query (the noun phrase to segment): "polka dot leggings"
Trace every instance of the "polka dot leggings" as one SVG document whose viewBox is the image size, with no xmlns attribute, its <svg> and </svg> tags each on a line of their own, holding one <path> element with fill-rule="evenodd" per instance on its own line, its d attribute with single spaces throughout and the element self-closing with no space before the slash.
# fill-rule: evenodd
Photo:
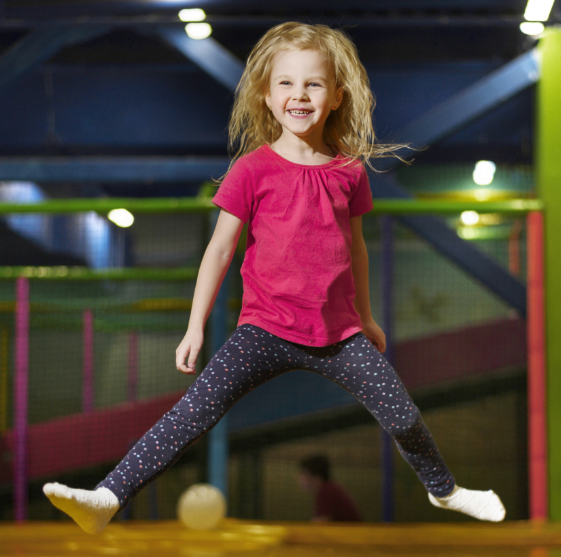
<svg viewBox="0 0 561 557">
<path fill-rule="evenodd" d="M 325 347 L 313 347 L 284 340 L 254 325 L 245 324 L 238 327 L 211 360 L 180 401 L 145 434 L 111 473 L 97 487 L 105 487 L 116 493 L 122 509 L 135 494 L 169 468 L 194 441 L 212 428 L 233 405 L 252 390 L 283 373 L 295 370 L 306 370 L 320 374 L 335 382 L 352 394 L 378 421 L 387 432 L 392 435 L 403 458 L 409 463 L 429 492 L 436 496 L 445 496 L 453 490 L 455 483 L 416 407 L 395 371 L 363 333 L 359 332 L 344 340 Z"/>
</svg>

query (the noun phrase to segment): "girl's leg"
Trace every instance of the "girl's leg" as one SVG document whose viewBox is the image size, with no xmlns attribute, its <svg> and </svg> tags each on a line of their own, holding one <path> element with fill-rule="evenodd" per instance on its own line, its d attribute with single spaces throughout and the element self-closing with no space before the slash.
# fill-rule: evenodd
<svg viewBox="0 0 561 557">
<path fill-rule="evenodd" d="M 278 375 L 302 365 L 295 357 L 296 351 L 285 342 L 259 328 L 249 325 L 241 325 L 214 356 L 180 401 L 155 424 L 136 444 L 118 465 L 96 488 L 106 487 L 116 494 L 122 508 L 142 489 L 176 462 L 189 445 L 216 425 L 223 415 L 239 400 L 255 388 Z"/>
<path fill-rule="evenodd" d="M 359 332 L 347 339 L 326 347 L 313 347 L 297 345 L 308 354 L 305 369 L 325 376 L 343 387 L 362 403 L 394 439 L 401 454 L 415 471 L 429 493 L 429 498 L 434 505 L 460 511 L 480 519 L 497 521 L 504 519 L 504 507 L 494 492 L 471 491 L 457 486 L 417 408 L 396 372 L 363 333 Z"/>
<path fill-rule="evenodd" d="M 446 496 L 454 490 L 455 482 L 420 414 L 397 374 L 390 365 L 363 333 L 357 333 L 351 337 L 327 347 L 312 347 L 300 345 L 308 355 L 305 369 L 321 374 L 342 386 L 363 404 L 389 434 L 393 437 L 402 456 L 409 463 L 429 492 L 438 497 Z"/>
<path fill-rule="evenodd" d="M 56 506 L 74 518 L 83 529 L 90 533 L 101 532 L 115 513 L 129 502 L 132 497 L 176 462 L 190 444 L 213 427 L 238 400 L 263 383 L 285 372 L 302 368 L 306 355 L 285 341 L 257 327 L 242 324 L 214 356 L 181 400 L 154 425 L 135 445 L 111 473 L 91 491 L 72 489 L 59 484 L 46 484 L 44 492 Z"/>
</svg>

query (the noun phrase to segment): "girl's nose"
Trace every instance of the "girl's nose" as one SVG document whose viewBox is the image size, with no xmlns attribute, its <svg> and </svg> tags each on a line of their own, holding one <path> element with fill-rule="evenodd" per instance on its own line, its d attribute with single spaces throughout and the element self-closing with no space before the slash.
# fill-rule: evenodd
<svg viewBox="0 0 561 557">
<path fill-rule="evenodd" d="M 293 95 L 293 100 L 308 99 L 308 97 L 306 89 L 304 88 L 298 89 L 300 88 L 295 88 L 292 97 Z"/>
</svg>

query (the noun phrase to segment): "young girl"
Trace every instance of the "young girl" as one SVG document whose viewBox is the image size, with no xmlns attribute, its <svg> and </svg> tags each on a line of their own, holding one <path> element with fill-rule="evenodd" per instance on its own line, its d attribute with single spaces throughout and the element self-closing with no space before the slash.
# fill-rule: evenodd
<svg viewBox="0 0 561 557">
<path fill-rule="evenodd" d="M 245 289 L 237 328 L 204 369 L 182 399 L 147 432 L 120 463 L 93 491 L 74 489 L 56 483 L 44 485 L 44 492 L 54 505 L 70 515 L 87 533 L 101 532 L 116 513 L 127 505 L 131 498 L 173 464 L 194 440 L 209 431 L 238 400 L 261 384 L 291 370 L 308 370 L 322 375 L 341 385 L 365 406 L 394 439 L 399 450 L 426 488 L 432 505 L 465 513 L 481 520 L 501 521 L 506 511 L 494 491 L 473 491 L 457 487 L 416 407 L 394 370 L 381 354 L 385 349 L 385 335 L 372 317 L 369 298 L 368 257 L 362 233 L 361 216 L 372 209 L 373 201 L 363 161 L 393 154 L 400 146 L 376 145 L 371 119 L 373 100 L 366 71 L 360 62 L 354 45 L 343 32 L 323 26 L 289 22 L 268 31 L 251 52 L 237 91 L 230 124 L 230 147 L 239 142 L 235 160 L 213 200 L 221 210 L 214 233 L 200 266 L 187 333 L 176 350 L 176 369 L 192 375 L 203 343 L 203 330 L 245 223 L 249 223 L 246 252 L 241 272 Z"/>
</svg>

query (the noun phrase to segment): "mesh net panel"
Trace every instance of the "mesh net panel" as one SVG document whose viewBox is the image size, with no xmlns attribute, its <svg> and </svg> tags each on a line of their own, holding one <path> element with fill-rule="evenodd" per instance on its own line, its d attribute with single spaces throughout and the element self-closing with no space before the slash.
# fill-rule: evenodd
<svg viewBox="0 0 561 557">
<path fill-rule="evenodd" d="M 139 215 L 133 227 L 120 237 L 130 267 L 159 269 L 160 276 L 149 280 L 62 280 L 30 278 L 29 424 L 53 438 L 53 444 L 44 447 L 44 460 L 60 467 L 43 475 L 30 472 L 29 517 L 33 519 L 63 519 L 62 514 L 52 508 L 40 492 L 41 483 L 54 480 L 89 489 L 102 479 L 138 437 L 123 438 L 123 431 L 136 432 L 142 420 L 157 419 L 194 381 L 175 370 L 175 350 L 187 327 L 195 280 L 172 280 L 176 268 L 197 267 L 209 239 L 209 216 L 191 215 Z M 393 333 L 395 366 L 413 396 L 446 461 L 460 485 L 476 489 L 493 489 L 502 497 L 511 519 L 527 518 L 526 364 L 524 327 L 514 310 L 397 221 L 394 225 Z M 333 477 L 353 495 L 366 521 L 382 519 L 381 431 L 375 420 L 353 399 L 329 409 L 321 406 L 323 378 L 307 379 L 304 372 L 293 372 L 294 378 L 278 378 L 242 399 L 230 413 L 229 516 L 271 520 L 309 520 L 312 515 L 312 496 L 298 487 L 299 460 L 313 454 L 325 454 L 331 461 Z M 203 438 L 186 451 L 178 463 L 133 501 L 127 516 L 139 518 L 174 518 L 177 498 L 191 483 L 207 480 L 207 438 Z M 464 521 L 463 514 L 441 512 L 428 504 L 426 492 L 409 466 L 393 451 L 395 515 L 397 521 Z M 494 227 L 494 235 L 472 241 L 481 251 L 525 281 L 525 231 L 519 220 L 501 218 Z M 0 363 L 8 394 L 2 409 L 3 426 L 9 431 L 13 424 L 14 322 L 15 281 L 5 277 L 0 284 Z M 382 323 L 381 297 L 382 249 L 379 217 L 367 216 L 362 221 L 370 259 L 370 293 L 374 319 Z M 242 292 L 239 270 L 243 260 L 243 244 L 232 261 L 229 284 L 228 334 L 236 328 Z M 5 475 L 0 494 L 1 518 L 12 519 L 12 486 Z M 210 357 L 208 324 L 205 347 L 197 367 L 200 372 Z M 68 444 L 65 436 L 83 432 L 91 437 Z M 2 446 L 5 469 L 13 456 Z M 455 227 L 458 216 L 446 218 Z M 85 452 L 78 459 L 73 446 Z"/>
<path fill-rule="evenodd" d="M 396 370 L 403 378 L 459 485 L 475 489 L 494 489 L 502 497 L 511 519 L 527 517 L 527 439 L 525 325 L 516 312 L 489 290 L 396 221 L 394 225 L 393 334 Z M 311 495 L 298 488 L 299 460 L 314 454 L 324 454 L 330 458 L 334 479 L 345 486 L 355 499 L 365 520 L 382 520 L 382 498 L 381 429 L 373 418 L 357 403 L 323 412 L 307 413 L 253 428 L 253 433 L 232 432 L 231 505 L 241 517 L 274 520 L 309 520 L 313 512 Z M 426 491 L 410 468 L 394 449 L 393 458 L 395 521 L 444 521 L 467 520 L 462 514 L 442 512 L 428 504 Z M 513 267 L 521 281 L 525 281 L 525 239 L 523 221 L 502 218 L 492 237 L 475 241 L 475 246 L 506 269 Z M 382 270 L 380 218 L 363 218 L 364 234 L 369 253 L 371 306 L 377 323 L 382 323 L 381 274 Z M 257 390 L 238 404 L 247 412 L 257 412 L 267 416 L 271 398 Z M 451 226 L 457 226 L 459 215 L 447 218 Z M 284 398 L 285 405 L 294 404 L 295 394 Z M 417 355 L 423 358 L 418 369 L 414 360 Z M 307 393 L 311 405 L 317 392 Z"/>
</svg>

